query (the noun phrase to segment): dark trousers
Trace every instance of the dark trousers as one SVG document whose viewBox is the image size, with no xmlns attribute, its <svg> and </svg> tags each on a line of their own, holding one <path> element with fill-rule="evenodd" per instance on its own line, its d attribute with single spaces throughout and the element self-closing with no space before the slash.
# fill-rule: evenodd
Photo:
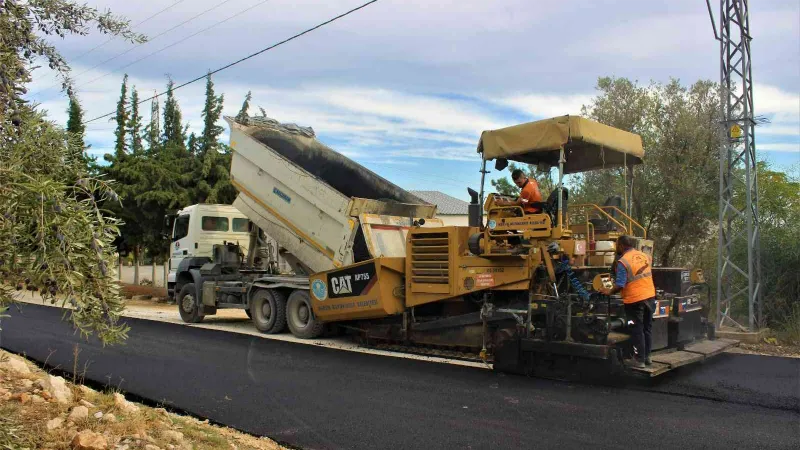
<svg viewBox="0 0 800 450">
<path fill-rule="evenodd" d="M 628 321 L 628 329 L 630 333 L 634 356 L 643 362 L 650 355 L 652 343 L 652 320 L 654 308 L 654 299 L 652 298 L 625 305 L 625 310 Z"/>
</svg>

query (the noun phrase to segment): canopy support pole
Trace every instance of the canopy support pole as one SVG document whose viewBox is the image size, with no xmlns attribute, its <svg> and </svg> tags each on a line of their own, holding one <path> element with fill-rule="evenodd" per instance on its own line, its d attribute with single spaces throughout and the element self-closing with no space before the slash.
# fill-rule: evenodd
<svg viewBox="0 0 800 450">
<path fill-rule="evenodd" d="M 560 148 L 559 167 L 558 195 L 558 214 L 557 218 L 558 222 L 559 236 L 563 231 L 563 185 L 564 165 L 566 161 L 564 148 L 563 144 Z"/>
<path fill-rule="evenodd" d="M 482 156 L 481 174 L 480 191 L 479 195 L 480 203 L 481 212 L 482 211 L 484 202 L 484 194 L 485 176 L 487 172 L 486 167 L 486 159 Z M 483 211 L 481 214 L 481 229 L 483 226 Z"/>
</svg>

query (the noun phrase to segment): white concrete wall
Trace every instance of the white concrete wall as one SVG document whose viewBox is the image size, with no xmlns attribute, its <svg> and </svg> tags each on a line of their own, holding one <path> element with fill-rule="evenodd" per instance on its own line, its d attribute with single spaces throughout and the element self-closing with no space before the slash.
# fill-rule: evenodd
<svg viewBox="0 0 800 450">
<path fill-rule="evenodd" d="M 159 287 L 165 287 L 164 280 L 164 270 L 163 265 L 157 265 L 156 268 L 155 280 L 152 280 L 152 265 L 143 265 L 139 267 L 139 280 L 147 279 L 153 281 L 154 281 L 154 286 Z M 134 266 L 121 266 L 121 282 L 127 284 L 133 284 L 134 280 L 134 273 L 135 269 Z"/>
</svg>

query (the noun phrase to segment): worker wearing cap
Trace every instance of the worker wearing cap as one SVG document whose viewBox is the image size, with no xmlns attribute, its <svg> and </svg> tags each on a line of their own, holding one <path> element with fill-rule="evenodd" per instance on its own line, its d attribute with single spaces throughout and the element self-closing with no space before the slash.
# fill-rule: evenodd
<svg viewBox="0 0 800 450">
<path fill-rule="evenodd" d="M 518 198 L 514 201 L 497 201 L 497 206 L 521 206 L 525 214 L 532 214 L 541 213 L 541 207 L 542 197 L 537 183 L 535 179 L 527 177 L 521 169 L 515 169 L 512 173 L 512 179 L 517 187 L 521 190 Z"/>
<path fill-rule="evenodd" d="M 650 363 L 652 319 L 654 309 L 655 289 L 653 281 L 651 268 L 652 262 L 650 257 L 644 253 L 635 249 L 635 239 L 629 236 L 622 236 L 617 240 L 616 249 L 618 258 L 614 288 L 601 290 L 604 294 L 611 295 L 621 292 L 629 327 L 634 353 L 632 363 L 634 367 L 643 368 Z"/>
</svg>

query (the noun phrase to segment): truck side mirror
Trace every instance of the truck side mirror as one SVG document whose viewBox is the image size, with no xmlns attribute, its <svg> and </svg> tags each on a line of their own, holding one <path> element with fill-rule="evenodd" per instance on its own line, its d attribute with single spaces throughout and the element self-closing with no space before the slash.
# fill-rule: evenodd
<svg viewBox="0 0 800 450">
<path fill-rule="evenodd" d="M 178 216 L 175 214 L 169 214 L 165 216 L 165 221 L 164 225 L 167 230 L 171 230 L 172 227 L 175 219 Z"/>
</svg>

